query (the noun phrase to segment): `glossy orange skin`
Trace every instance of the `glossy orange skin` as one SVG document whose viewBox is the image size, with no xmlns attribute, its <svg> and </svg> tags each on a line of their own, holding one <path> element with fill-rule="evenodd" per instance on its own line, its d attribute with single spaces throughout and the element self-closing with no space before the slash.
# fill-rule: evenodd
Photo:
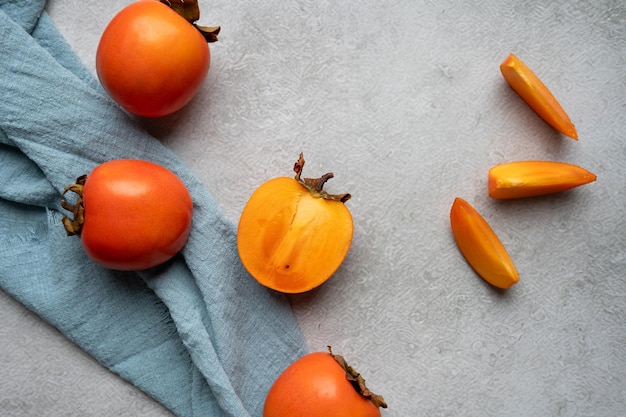
<svg viewBox="0 0 626 417">
<path fill-rule="evenodd" d="M 143 117 L 158 117 L 170 114 L 182 108 L 194 97 L 207 75 L 210 64 L 210 53 L 207 42 L 197 29 L 169 7 L 157 1 L 149 0 L 142 0 L 131 4 L 120 11 L 111 21 L 104 31 L 98 46 L 96 56 L 96 68 L 98 76 L 104 88 L 114 100 L 129 112 Z"/>
<path fill-rule="evenodd" d="M 479 276 L 492 285 L 505 290 L 516 284 L 519 280 L 519 275 L 515 266 L 507 251 L 491 227 L 475 208 L 466 201 L 460 198 L 456 198 L 450 212 L 450 222 L 453 235 L 459 249 L 466 260 Z"/>
<path fill-rule="evenodd" d="M 488 176 L 488 188 L 490 197 L 497 199 L 510 199 L 540 196 L 563 191 L 595 181 L 596 175 L 579 166 L 562 162 L 529 160 L 531 161 L 519 161 L 500 164 L 490 168 Z"/>
<path fill-rule="evenodd" d="M 381 417 L 380 410 L 368 399 L 360 395 L 346 378 L 345 370 L 341 367 L 329 353 L 315 352 L 304 356 L 293 363 L 277 378 L 267 395 L 264 406 L 263 417 Z"/>
<path fill-rule="evenodd" d="M 191 196 L 182 181 L 172 172 L 161 166 L 147 161 L 133 160 L 114 160 L 99 165 L 88 176 L 83 189 L 84 221 L 80 236 L 84 248 L 89 257 L 99 264 L 111 269 L 122 270 L 142 270 L 158 265 L 168 260 L 181 250 L 187 240 L 190 230 L 193 209 Z"/>
<path fill-rule="evenodd" d="M 242 262 L 251 275 L 262 284 L 272 289 L 286 293 L 301 293 L 317 287 L 323 283 L 333 274 L 343 261 L 347 254 L 351 244 L 353 233 L 353 222 L 350 212 L 344 203 L 315 197 L 302 185 L 293 178 L 279 177 L 262 184 L 251 196 L 242 213 L 238 227 L 237 240 L 239 254 Z"/>
<path fill-rule="evenodd" d="M 568 115 L 557 100 L 550 91 L 532 70 L 514 54 L 510 54 L 502 63 L 500 67 L 502 75 L 513 90 L 545 121 L 555 129 L 577 141 L 578 139 L 577 130 Z"/>
</svg>

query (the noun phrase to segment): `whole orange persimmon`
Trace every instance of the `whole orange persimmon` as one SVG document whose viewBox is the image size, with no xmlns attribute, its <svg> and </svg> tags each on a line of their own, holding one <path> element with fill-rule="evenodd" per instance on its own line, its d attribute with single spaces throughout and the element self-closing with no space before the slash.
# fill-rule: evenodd
<svg viewBox="0 0 626 417">
<path fill-rule="evenodd" d="M 65 200 L 60 203 L 64 208 L 72 213 L 72 219 L 65 215 L 62 221 L 68 235 L 79 236 L 86 254 L 95 262 L 107 268 L 126 271 L 147 269 L 163 263 L 175 256 L 185 245 L 190 232 L 193 213 L 193 203 L 191 195 L 182 180 L 168 169 L 151 161 L 124 159 L 106 161 L 98 166 L 87 175 L 83 175 L 65 189 L 64 194 L 70 191 L 77 194 L 76 203 L 72 204 Z"/>
<path fill-rule="evenodd" d="M 203 27 L 195 24 L 200 12 L 197 0 L 175 0 L 169 1 L 142 0 L 133 2 L 124 8 L 112 19 L 103 32 L 96 53 L 96 70 L 103 87 L 114 100 L 129 112 L 143 117 L 161 117 L 172 113 L 182 108 L 193 98 L 206 78 L 210 65 L 210 50 L 206 42 L 216 42 L 220 27 Z"/>
<path fill-rule="evenodd" d="M 326 281 L 338 268 L 346 256 L 351 244 L 353 233 L 353 220 L 350 212 L 344 203 L 350 198 L 350 194 L 331 195 L 323 190 L 323 184 L 334 175 L 329 173 L 317 179 L 301 178 L 304 161 L 302 154 L 294 166 L 295 178 L 281 177 L 270 180 L 261 185 L 252 195 L 244 208 L 238 225 L 237 240 L 238 251 L 243 265 L 258 282 L 267 287 L 285 293 L 301 293 L 317 287 Z"/>
<path fill-rule="evenodd" d="M 372 393 L 365 385 L 365 381 L 362 376 L 346 363 L 343 357 L 333 354 L 329 346 L 329 352 L 315 352 L 304 356 L 292 363 L 276 380 L 267 394 L 264 406 L 263 417 L 381 417 L 379 407 L 388 408 L 382 396 Z"/>
</svg>

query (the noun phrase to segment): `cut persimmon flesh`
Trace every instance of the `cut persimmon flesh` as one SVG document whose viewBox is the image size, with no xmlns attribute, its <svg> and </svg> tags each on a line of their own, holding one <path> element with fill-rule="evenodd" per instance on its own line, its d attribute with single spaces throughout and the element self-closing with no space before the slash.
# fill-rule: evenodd
<svg viewBox="0 0 626 417">
<path fill-rule="evenodd" d="M 514 54 L 510 54 L 500 65 L 500 69 L 505 80 L 516 93 L 545 121 L 556 130 L 575 140 L 578 140 L 578 135 L 574 125 L 565 111 L 557 100 L 550 91 L 538 77 Z"/>
<path fill-rule="evenodd" d="M 353 233 L 353 221 L 350 211 L 344 203 L 350 198 L 350 194 L 332 195 L 323 190 L 324 183 L 332 177 L 333 173 L 328 173 L 319 178 L 302 178 L 301 173 L 305 162 L 302 154 L 294 166 L 295 178 L 277 177 L 266 182 L 256 189 L 246 204 L 240 218 L 237 234 L 237 246 L 241 261 L 250 274 L 261 284 L 274 290 L 285 293 L 302 293 L 318 287 L 331 277 L 342 263 L 351 245 Z"/>
<path fill-rule="evenodd" d="M 459 249 L 466 260 L 479 276 L 493 286 L 503 289 L 509 288 L 519 281 L 519 275 L 515 266 L 503 244 L 483 217 L 466 201 L 461 198 L 456 198 L 450 212 L 450 221 L 452 232 Z"/>
<path fill-rule="evenodd" d="M 488 176 L 488 184 L 489 196 L 496 199 L 512 199 L 539 196 L 563 191 L 595 181 L 596 175 L 583 168 L 572 164 L 562 162 L 530 160 L 532 161 L 519 161 L 500 164 L 490 168 Z"/>
</svg>

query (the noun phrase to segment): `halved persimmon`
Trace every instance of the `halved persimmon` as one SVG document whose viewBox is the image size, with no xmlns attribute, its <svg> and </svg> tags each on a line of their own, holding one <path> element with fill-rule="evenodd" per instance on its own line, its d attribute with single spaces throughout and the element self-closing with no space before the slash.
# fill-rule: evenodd
<svg viewBox="0 0 626 417">
<path fill-rule="evenodd" d="M 262 285 L 284 293 L 301 293 L 317 287 L 326 281 L 340 266 L 347 254 L 352 241 L 353 231 L 353 220 L 350 212 L 344 203 L 350 198 L 350 194 L 332 195 L 323 190 L 324 183 L 334 175 L 330 173 L 316 179 L 300 178 L 305 161 L 301 153 L 294 167 L 295 178 L 281 177 L 270 180 L 261 185 L 252 195 L 244 208 L 238 225 L 237 244 L 241 261 L 250 274 Z"/>
<path fill-rule="evenodd" d="M 555 129 L 575 140 L 578 140 L 577 130 L 568 115 L 551 92 L 534 72 L 527 67 L 523 61 L 513 54 L 511 54 L 500 64 L 500 69 L 505 80 L 516 93 L 545 121 Z"/>
</svg>

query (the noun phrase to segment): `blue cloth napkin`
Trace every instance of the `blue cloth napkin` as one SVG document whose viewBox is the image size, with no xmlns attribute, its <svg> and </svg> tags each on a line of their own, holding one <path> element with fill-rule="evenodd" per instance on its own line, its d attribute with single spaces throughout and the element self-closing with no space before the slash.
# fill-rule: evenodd
<svg viewBox="0 0 626 417">
<path fill-rule="evenodd" d="M 130 381 L 180 416 L 261 416 L 264 398 L 273 380 L 288 364 L 308 351 L 286 298 L 257 284 L 243 268 L 236 253 L 235 226 L 222 214 L 206 189 L 174 154 L 145 132 L 110 100 L 94 77 L 75 56 L 44 11 L 45 1 L 0 1 L 0 287 L 50 323 L 112 371 Z M 186 183 L 194 201 L 193 227 L 186 247 L 172 261 L 148 271 L 134 273 L 110 271 L 93 263 L 84 255 L 79 238 L 66 236 L 60 220 L 65 211 L 59 205 L 63 188 L 102 162 L 121 158 L 147 159 L 168 167 Z"/>
</svg>

